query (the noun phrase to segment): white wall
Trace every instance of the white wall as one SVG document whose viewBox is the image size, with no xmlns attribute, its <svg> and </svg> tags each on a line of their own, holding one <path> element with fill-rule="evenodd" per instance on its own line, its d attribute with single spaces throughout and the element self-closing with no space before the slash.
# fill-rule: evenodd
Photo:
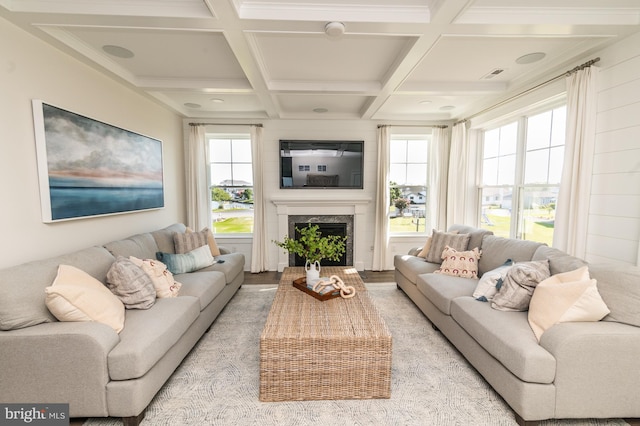
<svg viewBox="0 0 640 426">
<path fill-rule="evenodd" d="M 610 262 L 626 264 L 640 264 L 639 244 L 640 240 L 640 34 L 636 34 L 599 53 L 601 60 L 597 65 L 600 69 L 598 77 L 598 97 L 596 131 L 596 146 L 594 161 L 587 241 L 587 260 L 591 262 Z"/>
<path fill-rule="evenodd" d="M 181 118 L 150 100 L 138 95 L 118 82 L 103 75 L 0 18 L 0 221 L 3 229 L 0 247 L 0 268 L 48 257 L 107 242 L 136 233 L 156 229 L 184 219 L 185 215 L 182 128 Z M 165 208 L 153 211 L 44 224 L 41 215 L 31 99 L 39 99 L 62 108 L 130 130 L 157 138 L 164 141 Z"/>
</svg>

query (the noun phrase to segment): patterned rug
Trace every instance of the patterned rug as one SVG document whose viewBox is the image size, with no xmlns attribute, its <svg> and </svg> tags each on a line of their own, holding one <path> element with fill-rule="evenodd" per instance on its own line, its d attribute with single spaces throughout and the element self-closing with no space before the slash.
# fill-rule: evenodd
<svg viewBox="0 0 640 426">
<path fill-rule="evenodd" d="M 392 333 L 393 338 L 391 398 L 382 400 L 348 400 L 263 403 L 259 401 L 259 337 L 270 308 L 276 285 L 243 285 L 210 329 L 148 406 L 142 425 L 277 425 L 281 426 L 294 425 L 516 425 L 513 413 L 500 397 L 428 321 L 403 292 L 397 289 L 394 283 L 384 284 L 366 284 L 371 296 Z M 622 420 L 594 420 L 590 421 L 545 421 L 541 425 L 626 425 Z M 85 421 L 86 426 L 113 426 L 122 424 L 118 419 L 96 419 Z"/>
</svg>

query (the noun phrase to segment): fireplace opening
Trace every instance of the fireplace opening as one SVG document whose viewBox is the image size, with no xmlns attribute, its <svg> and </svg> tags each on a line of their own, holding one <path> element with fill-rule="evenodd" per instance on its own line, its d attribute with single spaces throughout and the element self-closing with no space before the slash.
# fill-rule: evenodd
<svg viewBox="0 0 640 426">
<path fill-rule="evenodd" d="M 319 229 L 318 230 L 322 236 L 328 235 L 347 236 L 347 223 L 313 223 L 313 225 L 317 225 Z M 321 260 L 321 266 L 347 266 L 347 252 L 342 254 L 340 259 L 336 261 L 328 259 Z M 294 255 L 295 261 L 294 266 L 304 266 L 306 259 L 302 258 L 298 254 Z M 307 223 L 295 223 L 295 228 L 304 228 L 309 224 Z M 295 239 L 300 238 L 300 232 L 296 229 L 295 232 Z"/>
</svg>

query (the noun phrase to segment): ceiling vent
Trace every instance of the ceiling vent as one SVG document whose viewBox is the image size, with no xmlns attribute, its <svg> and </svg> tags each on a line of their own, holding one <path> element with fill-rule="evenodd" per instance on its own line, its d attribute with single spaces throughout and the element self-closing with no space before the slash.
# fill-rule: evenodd
<svg viewBox="0 0 640 426">
<path fill-rule="evenodd" d="M 497 68 L 496 68 L 481 78 L 484 79 L 491 79 L 495 77 L 505 71 L 505 69 Z"/>
</svg>

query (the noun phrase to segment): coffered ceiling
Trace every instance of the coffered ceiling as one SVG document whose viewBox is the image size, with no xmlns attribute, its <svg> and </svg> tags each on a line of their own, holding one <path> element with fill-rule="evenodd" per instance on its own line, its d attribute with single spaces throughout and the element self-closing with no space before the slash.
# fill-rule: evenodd
<svg viewBox="0 0 640 426">
<path fill-rule="evenodd" d="M 0 0 L 0 15 L 37 36 L 157 100 L 188 118 L 270 118 L 410 120 L 458 120 L 552 73 L 561 71 L 621 38 L 640 31 L 640 0 L 216 0 Z M 324 30 L 330 21 L 338 34 L 330 37 Z M 534 52 L 537 56 L 516 60 Z"/>
</svg>

